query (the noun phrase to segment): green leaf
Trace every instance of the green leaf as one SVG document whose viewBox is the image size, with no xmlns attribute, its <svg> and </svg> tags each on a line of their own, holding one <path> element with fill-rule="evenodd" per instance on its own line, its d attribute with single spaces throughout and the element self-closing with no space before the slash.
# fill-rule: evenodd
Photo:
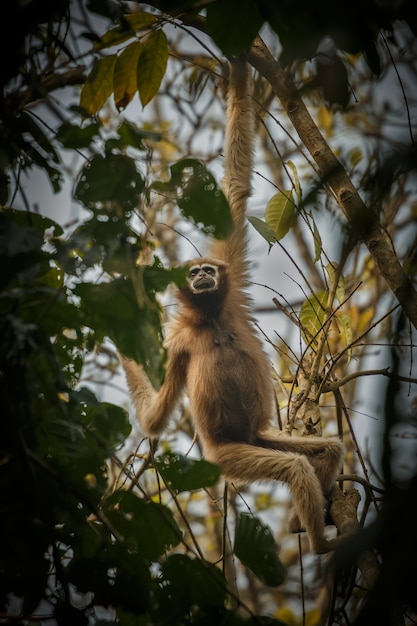
<svg viewBox="0 0 417 626">
<path fill-rule="evenodd" d="M 145 29 L 153 25 L 158 19 L 156 16 L 146 12 L 138 11 L 138 12 L 122 16 L 120 25 L 106 32 L 100 39 L 100 41 L 94 44 L 94 50 L 99 50 L 104 48 L 118 45 L 135 36 L 136 31 Z"/>
<path fill-rule="evenodd" d="M 141 102 L 144 107 L 151 101 L 158 91 L 166 71 L 168 56 L 168 44 L 166 36 L 163 30 L 159 29 L 150 34 L 143 46 L 142 52 L 139 56 L 139 61 L 137 67 L 137 85 Z"/>
<path fill-rule="evenodd" d="M 269 586 L 279 586 L 284 582 L 286 570 L 278 556 L 278 548 L 269 528 L 265 525 L 258 518 L 245 514 L 240 514 L 237 521 L 234 545 L 234 552 L 239 559 L 265 584 Z"/>
<path fill-rule="evenodd" d="M 81 283 L 74 288 L 74 294 L 81 298 L 80 311 L 84 318 L 84 323 L 94 331 L 97 341 L 102 342 L 106 336 L 113 340 L 120 352 L 127 356 L 144 365 L 149 376 L 154 385 L 158 386 L 162 376 L 165 353 L 162 347 L 161 325 L 159 315 L 159 309 L 155 302 L 151 304 L 152 293 L 143 292 L 141 296 L 147 304 L 140 307 L 137 298 L 140 291 L 140 282 L 134 285 L 130 278 L 120 277 L 108 283 L 95 284 Z"/>
<path fill-rule="evenodd" d="M 12 219 L 17 224 L 25 228 L 25 227 L 32 228 L 39 231 L 44 235 L 46 230 L 53 230 L 55 236 L 60 236 L 64 232 L 60 224 L 50 218 L 37 213 L 9 208 L 3 208 L 0 212 Z M 13 244 L 12 248 L 16 253 L 16 244 Z M 38 241 L 38 236 L 36 238 Z"/>
<path fill-rule="evenodd" d="M 221 471 L 219 467 L 207 461 L 190 459 L 182 455 L 168 452 L 154 459 L 155 466 L 169 484 L 177 493 L 199 489 L 216 484 L 220 476 Z"/>
<path fill-rule="evenodd" d="M 163 616 L 169 616 L 169 619 L 157 620 L 157 623 L 171 623 L 175 624 L 184 623 L 180 618 L 196 607 L 212 611 L 216 607 L 220 609 L 224 609 L 227 593 L 227 585 L 221 570 L 210 563 L 199 559 L 192 559 L 183 554 L 173 554 L 167 558 L 162 567 L 161 578 L 161 583 L 156 592 L 156 606 Z M 203 622 L 209 624 L 218 623 L 216 611 L 210 620 Z"/>
<path fill-rule="evenodd" d="M 253 216 L 249 216 L 248 220 L 257 231 L 267 242 L 270 246 L 278 240 L 272 228 L 265 222 L 259 218 Z"/>
<path fill-rule="evenodd" d="M 207 29 L 209 34 L 222 51 L 227 55 L 232 55 L 240 53 L 248 49 L 264 23 L 264 19 L 261 14 L 258 8 L 258 3 L 253 0 L 240 0 L 238 4 L 238 11 L 235 0 L 221 0 L 221 1 L 208 4 L 207 9 Z"/>
<path fill-rule="evenodd" d="M 59 128 L 56 134 L 56 138 L 66 149 L 80 149 L 89 147 L 93 140 L 99 133 L 100 126 L 97 122 L 91 123 L 83 127 L 71 124 L 68 122 L 64 122 Z"/>
<path fill-rule="evenodd" d="M 320 258 L 322 250 L 322 240 L 318 229 L 315 220 L 313 223 L 313 230 L 314 248 L 315 254 L 314 259 L 314 263 L 316 263 Z"/>
<path fill-rule="evenodd" d="M 118 57 L 115 65 L 113 78 L 114 96 L 115 104 L 118 110 L 124 109 L 130 103 L 138 89 L 137 82 L 137 69 L 138 61 L 143 49 L 143 45 L 139 41 L 135 41 L 124 49 Z"/>
<path fill-rule="evenodd" d="M 160 132 L 144 130 L 138 127 L 128 120 L 124 120 L 118 130 L 121 146 L 130 146 L 138 150 L 145 150 L 146 146 L 143 142 L 145 139 L 156 143 L 162 139 L 162 135 Z"/>
<path fill-rule="evenodd" d="M 2 266 L 2 270 L 0 278 L 0 287 L 2 288 L 16 280 L 20 283 L 25 284 L 30 283 L 35 279 L 47 273 L 50 269 L 49 255 L 41 249 L 44 243 L 43 226 L 47 228 L 56 223 L 52 221 L 35 214 L 10 209 L 0 211 L 0 255 Z M 33 224 L 37 227 L 29 226 L 33 215 Z"/>
<path fill-rule="evenodd" d="M 113 73 L 115 64 L 117 60 L 117 55 L 109 55 L 99 59 L 95 59 L 92 70 L 82 88 L 80 98 L 80 107 L 89 115 L 94 115 L 99 111 L 113 92 Z"/>
<path fill-rule="evenodd" d="M 204 232 L 213 235 L 218 238 L 225 238 L 230 232 L 233 226 L 229 205 L 222 191 L 217 184 L 213 176 L 202 163 L 194 159 L 182 159 L 171 166 L 171 181 L 166 184 L 166 188 L 174 193 L 178 204 L 183 214 L 187 219 L 191 218 L 196 225 L 202 226 Z"/>
<path fill-rule="evenodd" d="M 120 407 L 106 402 L 98 402 L 93 394 L 87 388 L 82 388 L 70 392 L 70 398 L 84 404 L 84 411 L 82 419 L 86 431 L 91 435 L 93 434 L 97 443 L 105 452 L 106 458 L 111 456 L 120 445 L 124 442 L 131 432 L 131 426 L 127 411 Z"/>
<path fill-rule="evenodd" d="M 89 209 L 100 208 L 106 203 L 113 202 L 129 211 L 136 207 L 144 187 L 144 180 L 137 170 L 134 160 L 126 155 L 114 154 L 109 153 L 104 156 L 96 155 L 83 167 L 77 180 L 73 196 Z"/>
<path fill-rule="evenodd" d="M 306 332 L 306 339 L 308 343 L 311 338 L 316 336 L 322 328 L 326 306 L 327 306 L 328 292 L 318 292 L 305 300 L 300 311 L 299 317 L 302 327 Z"/>
<path fill-rule="evenodd" d="M 179 544 L 182 534 L 175 521 L 169 508 L 160 504 L 143 500 L 130 491 L 118 490 L 110 495 L 103 503 L 103 511 L 128 544 L 130 548 L 136 551 L 143 559 L 155 561 L 169 549 Z"/>
<path fill-rule="evenodd" d="M 136 615 L 143 613 L 148 609 L 151 580 L 148 568 L 141 555 L 128 550 L 122 543 L 118 542 L 111 545 L 103 543 L 91 556 L 86 556 L 86 550 L 76 549 L 65 572 L 66 579 L 74 585 L 79 592 L 93 592 L 98 598 L 102 598 L 114 607 L 122 607 L 126 610 L 134 611 Z M 71 623 L 85 624 L 79 617 L 77 621 L 73 619 Z M 71 536 L 71 545 L 74 546 L 74 540 Z M 69 618 L 66 611 L 65 616 Z"/>
<path fill-rule="evenodd" d="M 295 216 L 295 206 L 293 198 L 292 190 L 287 191 L 281 191 L 274 195 L 268 202 L 265 213 L 265 218 L 266 222 L 273 230 L 278 241 L 286 235 L 291 227 Z"/>
<path fill-rule="evenodd" d="M 97 214 L 91 219 L 81 224 L 66 241 L 54 241 L 57 251 L 57 261 L 71 273 L 76 273 L 78 268 L 82 273 L 86 267 L 91 267 L 100 263 L 108 273 L 116 272 L 124 274 L 129 274 L 141 249 L 139 236 L 131 230 L 123 217 L 119 219 L 115 216 L 110 220 L 106 214 L 102 219 L 97 219 Z M 75 260 L 75 268 L 72 267 Z"/>
</svg>

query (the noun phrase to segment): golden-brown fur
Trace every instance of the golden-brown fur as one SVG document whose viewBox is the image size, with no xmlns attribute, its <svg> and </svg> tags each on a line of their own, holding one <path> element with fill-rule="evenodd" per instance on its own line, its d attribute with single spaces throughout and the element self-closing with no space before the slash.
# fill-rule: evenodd
<svg viewBox="0 0 417 626">
<path fill-rule="evenodd" d="M 212 242 L 210 257 L 194 259 L 188 265 L 195 268 L 192 274 L 198 274 L 199 268 L 216 267 L 216 288 L 208 290 L 190 285 L 179 290 L 179 312 L 167 335 L 168 356 L 164 383 L 158 392 L 154 391 L 142 368 L 133 361 L 122 359 L 136 414 L 145 433 L 153 437 L 163 430 L 182 392 L 186 389 L 195 426 L 205 457 L 221 466 L 227 478 L 241 482 L 252 482 L 258 480 L 275 480 L 287 483 L 292 491 L 296 514 L 291 525 L 304 527 L 308 533 L 312 550 L 319 553 L 332 549 L 333 544 L 324 538 L 324 497 L 332 489 L 343 455 L 343 445 L 336 439 L 291 437 L 271 427 L 273 396 L 270 365 L 254 328 L 251 313 L 250 301 L 246 293 L 247 275 L 245 209 L 250 190 L 254 129 L 252 104 L 248 91 L 248 70 L 244 60 L 238 59 L 231 62 L 226 132 L 224 190 L 230 204 L 234 222 L 234 230 L 227 240 Z M 211 280 L 207 278 L 206 284 L 212 286 Z"/>
</svg>

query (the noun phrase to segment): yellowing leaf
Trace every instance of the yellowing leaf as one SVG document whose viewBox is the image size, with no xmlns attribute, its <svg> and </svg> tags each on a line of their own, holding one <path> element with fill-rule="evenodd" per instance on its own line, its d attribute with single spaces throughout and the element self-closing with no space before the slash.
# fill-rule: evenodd
<svg viewBox="0 0 417 626">
<path fill-rule="evenodd" d="M 363 154 L 362 150 L 358 148 L 354 148 L 354 149 L 350 151 L 348 156 L 350 161 L 351 165 L 355 167 L 357 165 L 361 162 L 363 158 Z"/>
<path fill-rule="evenodd" d="M 300 311 L 299 317 L 301 325 L 306 334 L 307 343 L 308 342 L 319 333 L 322 327 L 324 319 L 324 315 L 328 296 L 327 292 L 318 292 L 305 300 Z"/>
<path fill-rule="evenodd" d="M 287 164 L 290 168 L 292 172 L 293 176 L 293 180 L 294 186 L 295 189 L 298 202 L 301 202 L 301 188 L 300 186 L 298 172 L 296 167 L 292 161 L 288 161 Z"/>
<path fill-rule="evenodd" d="M 299 626 L 299 621 L 295 614 L 290 608 L 286 607 L 280 607 L 274 614 L 274 618 L 279 620 L 288 626 Z"/>
<path fill-rule="evenodd" d="M 271 227 L 275 234 L 277 240 L 282 239 L 288 232 L 293 222 L 295 214 L 295 206 L 294 204 L 292 190 L 287 191 L 281 191 L 274 195 L 268 202 L 265 213 L 265 219 L 267 224 Z"/>
<path fill-rule="evenodd" d="M 82 89 L 80 97 L 80 105 L 89 115 L 93 115 L 98 112 L 105 103 L 113 91 L 113 72 L 115 63 L 117 58 L 116 55 L 109 55 L 94 61 L 93 68 Z"/>
<path fill-rule="evenodd" d="M 305 626 L 317 626 L 322 623 L 322 611 L 321 611 L 317 609 L 313 609 L 313 610 L 306 612 L 305 621 Z"/>
<path fill-rule="evenodd" d="M 314 221 L 313 230 L 314 248 L 315 254 L 314 259 L 314 263 L 316 263 L 320 258 L 322 250 L 322 240 L 316 224 Z"/>
<path fill-rule="evenodd" d="M 341 313 L 336 316 L 337 325 L 341 327 L 344 344 L 347 346 L 351 344 L 353 337 L 351 321 L 350 317 L 345 313 Z M 349 361 L 351 357 L 351 349 L 349 349 L 348 354 Z"/>
<path fill-rule="evenodd" d="M 89 489 L 93 489 L 96 488 L 97 484 L 97 479 L 95 475 L 91 473 L 87 473 L 84 477 L 85 482 L 87 486 Z"/>
<path fill-rule="evenodd" d="M 126 47 L 117 59 L 114 69 L 113 83 L 115 104 L 118 110 L 125 108 L 130 102 L 134 96 L 137 90 L 137 64 L 144 45 L 137 41 Z"/>
<path fill-rule="evenodd" d="M 152 33 L 146 41 L 139 59 L 137 70 L 137 84 L 141 102 L 144 107 L 151 101 L 158 91 L 166 70 L 168 55 L 168 43 L 165 34 L 162 30 L 157 30 Z"/>
<path fill-rule="evenodd" d="M 324 105 L 319 107 L 318 112 L 318 124 L 330 137 L 333 133 L 333 115 L 331 111 Z"/>
</svg>

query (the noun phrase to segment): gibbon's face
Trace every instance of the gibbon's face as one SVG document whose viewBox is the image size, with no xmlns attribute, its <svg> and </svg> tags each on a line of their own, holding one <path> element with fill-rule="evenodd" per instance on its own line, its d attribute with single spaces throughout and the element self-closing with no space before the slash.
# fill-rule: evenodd
<svg viewBox="0 0 417 626">
<path fill-rule="evenodd" d="M 190 290 L 195 294 L 205 293 L 215 291 L 219 288 L 219 268 L 215 265 L 208 263 L 204 263 L 200 264 L 193 264 L 189 269 L 188 282 Z"/>
</svg>

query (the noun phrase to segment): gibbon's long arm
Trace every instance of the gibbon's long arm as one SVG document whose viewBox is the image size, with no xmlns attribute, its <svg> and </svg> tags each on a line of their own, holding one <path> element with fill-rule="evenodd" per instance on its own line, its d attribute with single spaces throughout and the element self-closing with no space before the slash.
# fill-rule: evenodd
<svg viewBox="0 0 417 626">
<path fill-rule="evenodd" d="M 169 353 L 167 361 L 164 383 L 158 391 L 154 390 L 142 366 L 131 360 L 119 355 L 122 364 L 124 368 L 132 402 L 134 407 L 137 419 L 145 435 L 153 437 L 159 434 L 164 430 L 171 415 L 184 389 L 186 378 L 187 359 L 185 355 L 180 353 L 176 354 Z"/>
<path fill-rule="evenodd" d="M 247 243 L 246 214 L 247 200 L 251 193 L 251 184 L 255 129 L 253 104 L 249 87 L 251 76 L 245 58 L 243 56 L 230 59 L 229 65 L 230 69 L 227 96 L 227 118 L 225 137 L 223 190 L 229 202 L 234 225 L 233 231 L 226 241 L 216 240 L 212 242 L 209 255 L 227 262 L 230 266 L 230 278 L 235 288 L 241 290 L 247 288 Z"/>
</svg>

